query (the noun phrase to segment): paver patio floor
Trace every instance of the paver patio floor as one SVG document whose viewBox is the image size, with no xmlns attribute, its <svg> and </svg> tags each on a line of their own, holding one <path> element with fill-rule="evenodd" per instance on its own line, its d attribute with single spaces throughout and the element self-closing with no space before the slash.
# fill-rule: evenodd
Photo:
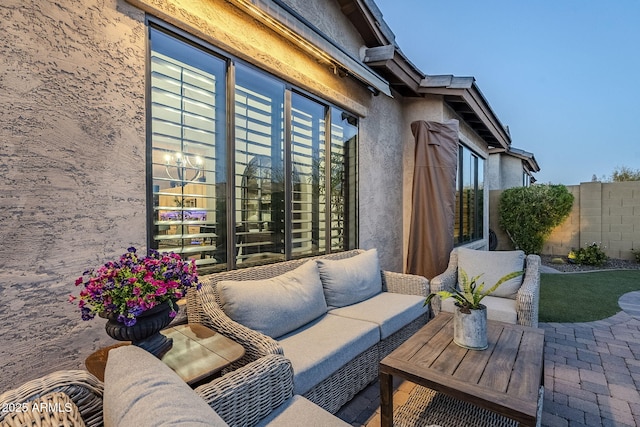
<svg viewBox="0 0 640 427">
<path fill-rule="evenodd" d="M 583 323 L 541 323 L 540 327 L 545 329 L 545 394 L 542 421 L 542 426 L 559 427 L 588 426 L 592 427 L 605 426 L 640 426 L 640 316 L 640 295 L 640 291 L 623 295 L 620 302 L 624 310 L 607 319 Z M 378 427 L 380 423 L 379 404 L 379 385 L 377 381 L 360 393 L 339 411 L 336 415 L 354 426 Z M 396 382 L 394 405 L 398 406 L 404 403 L 415 385 L 409 382 Z"/>
</svg>

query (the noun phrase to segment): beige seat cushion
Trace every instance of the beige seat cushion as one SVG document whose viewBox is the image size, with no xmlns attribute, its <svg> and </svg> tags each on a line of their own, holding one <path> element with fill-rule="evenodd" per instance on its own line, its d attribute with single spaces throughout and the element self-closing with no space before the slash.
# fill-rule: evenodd
<svg viewBox="0 0 640 427">
<path fill-rule="evenodd" d="M 512 324 L 517 324 L 516 300 L 501 297 L 487 296 L 480 302 L 487 307 L 487 317 L 489 320 L 500 321 Z M 451 298 L 442 301 L 441 310 L 447 312 L 453 312 L 455 308 L 455 300 Z"/>
<path fill-rule="evenodd" d="M 485 290 L 487 290 L 500 280 L 503 276 L 516 271 L 523 271 L 524 267 L 525 255 L 523 251 L 489 251 L 475 250 L 464 248 L 458 248 L 458 283 L 461 283 L 461 270 L 465 271 L 470 280 L 474 276 L 482 275 L 478 280 L 478 284 L 485 282 Z M 515 299 L 516 295 L 522 284 L 523 276 L 521 275 L 505 282 L 498 287 L 491 295 L 501 297 Z"/>
<path fill-rule="evenodd" d="M 277 408 L 255 427 L 273 427 L 277 426 L 281 427 L 290 426 L 321 427 L 349 427 L 350 425 L 301 396 L 297 395 L 288 400 Z"/>
</svg>

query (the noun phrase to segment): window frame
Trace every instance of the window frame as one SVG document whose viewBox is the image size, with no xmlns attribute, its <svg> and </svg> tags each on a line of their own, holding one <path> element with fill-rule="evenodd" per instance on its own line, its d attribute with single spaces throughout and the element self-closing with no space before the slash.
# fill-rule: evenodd
<svg viewBox="0 0 640 427">
<path fill-rule="evenodd" d="M 459 140 L 458 145 L 458 157 L 456 181 L 456 191 L 457 199 L 455 209 L 455 213 L 454 228 L 454 247 L 462 246 L 485 239 L 484 238 L 484 224 L 485 214 L 484 209 L 486 160 L 475 151 Z M 473 198 L 472 215 L 469 215 L 469 209 L 465 204 L 465 180 L 472 180 L 472 187 L 469 191 Z M 468 178 L 465 174 L 470 166 L 473 166 L 473 176 Z M 469 159 L 473 159 L 473 165 L 468 165 Z"/>
<path fill-rule="evenodd" d="M 353 143 L 355 159 L 350 160 L 348 168 L 355 167 L 354 178 L 346 181 L 354 184 L 354 189 L 348 186 L 342 196 L 343 203 L 352 203 L 353 218 L 343 228 L 343 248 L 336 250 L 333 246 L 332 224 L 333 208 L 330 197 L 325 197 L 324 237 L 324 250 L 301 256 L 303 257 L 347 250 L 358 247 L 359 212 L 358 153 L 359 118 L 356 114 L 308 92 L 262 69 L 254 64 L 241 60 L 201 39 L 183 30 L 147 14 L 146 21 L 147 42 L 145 78 L 146 158 L 147 248 L 157 247 L 157 238 L 154 225 L 156 214 L 155 210 L 157 201 L 154 195 L 153 149 L 151 64 L 152 56 L 151 36 L 153 31 L 159 31 L 225 62 L 226 93 L 225 114 L 225 136 L 226 200 L 226 268 L 203 267 L 203 270 L 226 271 L 239 268 L 235 254 L 238 247 L 236 240 L 237 207 L 236 196 L 237 187 L 236 180 L 236 72 L 238 66 L 245 67 L 283 84 L 284 108 L 284 173 L 289 178 L 285 180 L 285 206 L 292 206 L 293 191 L 292 184 L 292 96 L 301 96 L 324 107 L 325 156 L 328 170 L 331 165 L 332 126 L 331 117 L 334 110 L 338 111 L 356 122 L 356 135 Z M 293 226 L 291 209 L 285 209 L 285 227 L 284 260 L 300 258 L 291 253 Z M 331 190 L 329 179 L 325 179 L 325 190 L 328 195 Z"/>
</svg>

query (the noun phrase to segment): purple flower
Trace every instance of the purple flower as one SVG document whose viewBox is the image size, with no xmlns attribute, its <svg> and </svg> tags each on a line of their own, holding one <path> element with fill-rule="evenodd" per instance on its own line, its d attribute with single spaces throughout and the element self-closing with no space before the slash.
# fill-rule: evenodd
<svg viewBox="0 0 640 427">
<path fill-rule="evenodd" d="M 130 247 L 118 260 L 107 262 L 97 269 L 86 270 L 75 282 L 76 286 L 83 285 L 78 297 L 71 296 L 68 302 L 77 303 L 83 320 L 89 320 L 97 314 L 115 315 L 120 322 L 128 326 L 134 325 L 138 316 L 147 310 L 163 302 L 182 298 L 190 287 L 200 288 L 197 275 L 195 260 L 183 260 L 177 253 L 161 253 L 151 249 L 146 257 L 139 257 L 134 247 Z M 171 314 L 175 316 L 175 310 Z"/>
</svg>

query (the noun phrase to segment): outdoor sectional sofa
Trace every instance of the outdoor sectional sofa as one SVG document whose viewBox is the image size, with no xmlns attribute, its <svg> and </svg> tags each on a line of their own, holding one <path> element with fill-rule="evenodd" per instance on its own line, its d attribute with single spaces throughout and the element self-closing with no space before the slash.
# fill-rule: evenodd
<svg viewBox="0 0 640 427">
<path fill-rule="evenodd" d="M 378 362 L 428 322 L 429 308 L 422 305 L 429 292 L 429 281 L 423 277 L 380 270 L 377 250 L 355 250 L 261 266 L 250 267 L 201 277 L 202 289 L 188 293 L 187 311 L 188 321 L 204 324 L 245 346 L 245 356 L 229 369 L 235 369 L 271 354 L 282 355 L 293 363 L 294 393 L 303 396 L 333 414 L 357 393 L 378 377 Z"/>
</svg>

